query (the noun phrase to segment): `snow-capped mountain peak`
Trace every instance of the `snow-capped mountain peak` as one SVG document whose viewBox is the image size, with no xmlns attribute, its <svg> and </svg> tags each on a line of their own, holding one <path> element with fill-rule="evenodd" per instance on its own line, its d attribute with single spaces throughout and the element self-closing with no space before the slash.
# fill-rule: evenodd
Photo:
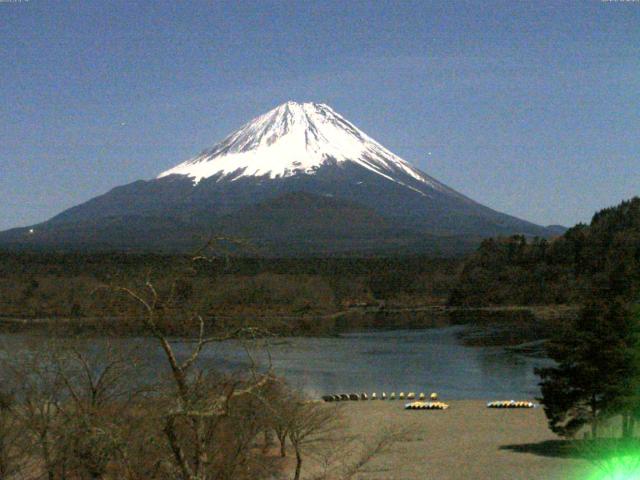
<svg viewBox="0 0 640 480">
<path fill-rule="evenodd" d="M 392 153 L 324 104 L 287 102 L 248 123 L 209 150 L 161 174 L 161 178 L 122 185 L 59 214 L 42 224 L 0 233 L 0 246 L 38 248 L 45 246 L 60 248 L 159 251 L 191 251 L 212 233 L 243 239 L 271 256 L 354 255 L 450 252 L 480 236 L 521 234 L 541 236 L 558 235 L 555 231 L 494 211 L 445 186 Z"/>
<path fill-rule="evenodd" d="M 423 194 L 419 189 L 408 185 L 402 178 L 408 176 L 412 179 L 441 191 L 450 191 L 447 187 L 421 172 L 365 134 L 326 104 L 316 103 L 298 103 L 289 101 L 252 120 L 210 149 L 160 174 L 158 178 L 174 174 L 188 176 L 196 183 L 213 176 L 218 176 L 218 181 L 226 180 L 233 181 L 243 177 L 256 177 L 281 178 L 304 174 L 313 174 L 324 165 L 352 162 L 390 180 Z"/>
</svg>

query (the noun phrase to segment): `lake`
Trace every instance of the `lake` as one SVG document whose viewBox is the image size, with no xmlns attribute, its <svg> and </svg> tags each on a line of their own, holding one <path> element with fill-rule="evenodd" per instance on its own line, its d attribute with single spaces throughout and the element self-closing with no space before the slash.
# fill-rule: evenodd
<svg viewBox="0 0 640 480">
<path fill-rule="evenodd" d="M 458 337 L 479 327 L 449 326 L 444 327 L 414 330 L 371 331 L 364 333 L 349 333 L 334 337 L 276 337 L 252 346 L 248 351 L 240 341 L 229 341 L 212 344 L 202 352 L 199 363 L 200 367 L 228 372 L 247 372 L 250 355 L 260 366 L 268 365 L 269 357 L 276 374 L 285 378 L 290 385 L 300 388 L 311 397 L 318 398 L 324 394 L 388 392 L 436 392 L 444 399 L 532 399 L 539 395 L 538 378 L 533 372 L 534 367 L 549 365 L 549 359 L 524 356 L 499 346 L 468 346 Z M 109 338 L 110 343 L 121 344 L 143 358 L 157 372 L 167 365 L 156 339 L 148 338 Z M 25 334 L 6 334 L 0 336 L 0 341 L 6 345 L 6 352 L 16 351 L 22 342 L 35 338 Z M 181 357 L 187 356 L 194 344 L 176 340 L 173 345 L 177 355 Z M 105 343 L 105 337 L 87 340 L 94 349 Z M 268 349 L 263 343 L 268 341 Z"/>
<path fill-rule="evenodd" d="M 300 388 L 315 398 L 325 394 L 357 392 L 409 392 L 438 392 L 441 398 L 460 399 L 476 399 L 513 398 L 532 399 L 539 394 L 538 378 L 533 371 L 534 367 L 550 365 L 549 359 L 529 357 L 514 353 L 502 347 L 487 347 L 465 346 L 457 336 L 467 328 L 463 325 L 419 330 L 402 330 L 344 334 L 338 337 L 322 338 L 279 338 L 270 341 L 269 349 L 275 371 L 286 378 L 290 384 Z M 247 364 L 247 354 L 237 342 L 226 342 L 203 354 L 203 365 L 218 365 L 229 371 L 245 368 Z M 258 361 L 265 363 L 267 355 L 257 349 L 253 353 Z"/>
</svg>

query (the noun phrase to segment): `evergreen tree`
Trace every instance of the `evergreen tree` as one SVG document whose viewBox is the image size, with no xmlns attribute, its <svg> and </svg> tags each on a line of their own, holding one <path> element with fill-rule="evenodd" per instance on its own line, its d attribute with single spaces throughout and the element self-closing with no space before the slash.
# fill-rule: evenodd
<svg viewBox="0 0 640 480">
<path fill-rule="evenodd" d="M 590 425 L 592 437 L 598 436 L 598 426 L 602 419 L 619 414 L 623 416 L 624 434 L 631 435 L 634 420 L 640 413 L 638 391 L 640 376 L 639 348 L 640 322 L 637 315 L 619 298 L 609 301 L 595 296 L 584 306 L 579 317 L 548 346 L 548 355 L 558 364 L 553 367 L 537 369 L 536 373 L 541 377 L 541 399 L 551 430 L 562 436 L 571 437 L 583 426 Z"/>
<path fill-rule="evenodd" d="M 613 384 L 611 389 L 607 394 L 607 414 L 612 415 L 621 414 L 622 422 L 622 436 L 628 438 L 633 436 L 636 421 L 640 418 L 640 309 L 636 305 L 629 309 L 618 326 L 617 336 L 619 340 L 617 344 L 609 348 L 616 352 L 617 371 L 615 373 L 619 381 Z"/>
</svg>

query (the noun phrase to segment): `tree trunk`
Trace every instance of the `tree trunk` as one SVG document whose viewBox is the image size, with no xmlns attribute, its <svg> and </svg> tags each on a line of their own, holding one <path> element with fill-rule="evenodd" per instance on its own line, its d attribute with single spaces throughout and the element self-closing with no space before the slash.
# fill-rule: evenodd
<svg viewBox="0 0 640 480">
<path fill-rule="evenodd" d="M 48 480 L 55 480 L 55 472 L 52 464 L 50 450 L 46 439 L 41 437 L 41 446 L 43 454 L 44 461 L 47 471 L 47 476 Z"/>
<path fill-rule="evenodd" d="M 595 396 L 596 395 L 592 395 L 591 404 L 591 417 L 592 415 L 591 424 L 591 431 L 592 439 L 596 440 L 598 433 L 598 425 L 597 410 L 597 406 Z"/>
<path fill-rule="evenodd" d="M 302 458 L 300 452 L 298 448 L 297 447 L 295 451 L 296 453 L 296 466 L 294 480 L 299 480 L 300 478 L 301 470 Z"/>
<path fill-rule="evenodd" d="M 280 445 L 280 455 L 282 458 L 286 457 L 286 436 L 284 437 L 279 437 Z"/>
<path fill-rule="evenodd" d="M 263 453 L 266 453 L 269 449 L 269 448 L 273 446 L 274 442 L 273 437 L 271 430 L 267 429 L 265 429 L 263 433 L 263 441 L 264 439 L 263 448 Z"/>
<path fill-rule="evenodd" d="M 631 438 L 634 436 L 635 424 L 635 419 L 630 412 L 623 414 L 622 434 L 623 438 Z"/>
<path fill-rule="evenodd" d="M 196 455 L 196 460 L 197 464 L 196 471 L 196 477 L 200 480 L 207 480 L 207 475 L 206 468 L 208 464 L 208 457 L 206 439 L 205 426 L 204 421 L 200 418 L 195 419 L 196 443 L 197 448 Z"/>
<path fill-rule="evenodd" d="M 170 449 L 173 453 L 176 464 L 181 471 L 183 480 L 192 480 L 196 478 L 192 471 L 187 459 L 179 443 L 176 431 L 176 426 L 173 418 L 169 416 L 165 420 L 165 425 L 163 430 L 168 441 Z"/>
</svg>

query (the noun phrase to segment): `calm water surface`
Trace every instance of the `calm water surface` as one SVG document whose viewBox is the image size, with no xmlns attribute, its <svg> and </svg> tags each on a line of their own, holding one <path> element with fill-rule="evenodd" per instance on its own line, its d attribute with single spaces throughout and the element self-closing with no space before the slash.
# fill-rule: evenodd
<svg viewBox="0 0 640 480">
<path fill-rule="evenodd" d="M 406 330 L 345 334 L 336 338 L 292 338 L 278 339 L 270 343 L 269 349 L 275 371 L 286 378 L 290 384 L 297 386 L 312 396 L 334 393 L 395 391 L 438 392 L 442 398 L 458 399 L 533 398 L 539 394 L 538 378 L 533 371 L 534 367 L 550 364 L 549 360 L 527 357 L 510 352 L 501 347 L 469 347 L 462 344 L 456 334 L 466 327 L 457 326 L 422 330 Z M 204 365 L 218 366 L 230 371 L 243 368 L 247 363 L 247 354 L 236 342 L 227 342 L 205 353 L 202 360 Z M 258 361 L 266 362 L 264 351 L 252 351 Z"/>
<path fill-rule="evenodd" d="M 533 372 L 534 367 L 550 364 L 549 360 L 527 357 L 508 351 L 501 347 L 472 347 L 463 345 L 457 335 L 467 327 L 455 326 L 420 330 L 403 330 L 345 334 L 339 337 L 323 338 L 278 338 L 269 340 L 268 351 L 264 346 L 252 347 L 249 352 L 258 365 L 267 365 L 269 357 L 276 373 L 286 378 L 288 382 L 315 398 L 325 394 L 359 392 L 438 392 L 443 399 L 531 399 L 539 395 L 538 378 Z M 202 351 L 200 367 L 230 372 L 246 372 L 249 364 L 248 352 L 237 340 L 209 345 L 210 349 Z M 120 339 L 109 341 L 123 344 L 148 361 L 157 373 L 166 367 L 166 362 L 156 340 L 148 338 Z M 2 335 L 0 340 L 15 351 L 22 341 L 28 342 L 28 336 L 16 335 Z M 173 346 L 180 357 L 188 355 L 193 344 L 177 341 Z M 92 344 L 96 349 L 104 339 L 93 339 Z"/>
</svg>

